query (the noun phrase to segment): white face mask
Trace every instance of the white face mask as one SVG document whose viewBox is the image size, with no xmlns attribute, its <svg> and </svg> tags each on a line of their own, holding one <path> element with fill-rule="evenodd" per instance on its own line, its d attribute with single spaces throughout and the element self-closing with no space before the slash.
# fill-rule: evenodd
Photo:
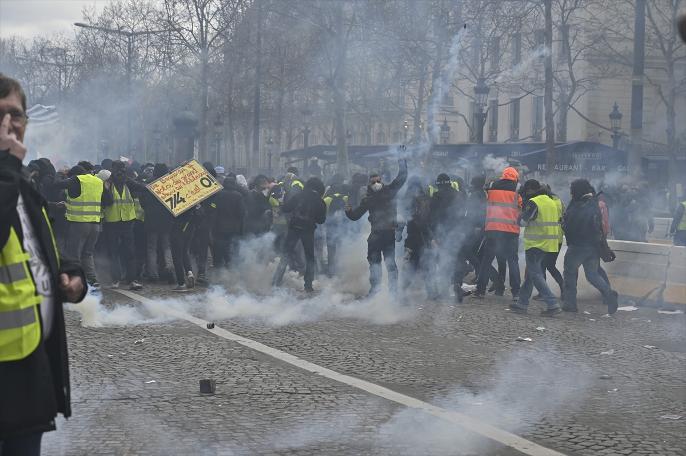
<svg viewBox="0 0 686 456">
<path fill-rule="evenodd" d="M 375 182 L 375 183 L 371 185 L 371 189 L 376 192 L 377 192 L 382 189 L 383 185 L 383 184 L 379 182 Z"/>
</svg>

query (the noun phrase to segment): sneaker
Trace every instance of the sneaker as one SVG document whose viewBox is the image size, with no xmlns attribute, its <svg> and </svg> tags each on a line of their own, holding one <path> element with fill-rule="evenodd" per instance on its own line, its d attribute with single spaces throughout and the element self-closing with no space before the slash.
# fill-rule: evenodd
<svg viewBox="0 0 686 456">
<path fill-rule="evenodd" d="M 205 286 L 209 285 L 209 283 L 205 276 L 203 275 L 199 275 L 195 281 L 195 284 L 199 286 Z"/>
<path fill-rule="evenodd" d="M 90 289 L 95 290 L 100 290 L 101 286 L 99 282 L 94 282 L 91 284 L 89 284 Z"/>
<path fill-rule="evenodd" d="M 140 290 L 144 287 L 140 283 L 134 280 L 134 281 L 131 282 L 129 288 L 131 290 Z"/>
<path fill-rule="evenodd" d="M 186 287 L 190 289 L 190 288 L 194 288 L 195 284 L 195 278 L 192 271 L 188 271 L 185 283 Z"/>
<path fill-rule="evenodd" d="M 613 314 L 617 312 L 618 306 L 618 294 L 616 291 L 612 290 L 610 296 L 608 300 L 608 314 L 612 315 Z"/>
<path fill-rule="evenodd" d="M 510 304 L 509 307 L 508 307 L 511 312 L 519 314 L 527 314 L 527 309 L 525 308 L 520 307 L 513 304 Z"/>
<path fill-rule="evenodd" d="M 314 290 L 312 286 L 305 286 L 304 289 L 305 293 L 312 294 L 310 293 L 314 293 Z"/>
<path fill-rule="evenodd" d="M 543 301 L 544 299 L 540 293 L 539 293 L 532 297 L 532 300 L 537 301 Z"/>
<path fill-rule="evenodd" d="M 182 285 L 178 285 L 172 289 L 172 291 L 177 292 L 185 292 L 189 291 L 189 289 L 186 284 L 180 284 Z"/>
<path fill-rule="evenodd" d="M 577 313 L 578 311 L 578 310 L 577 306 L 573 306 L 563 305 L 561 309 L 562 311 L 566 312 Z"/>
<path fill-rule="evenodd" d="M 109 286 L 110 289 L 118 289 L 120 286 L 120 282 L 118 281 L 111 283 Z"/>
<path fill-rule="evenodd" d="M 503 288 L 499 288 L 495 289 L 495 296 L 499 296 L 500 297 L 504 296 L 505 289 Z"/>
<path fill-rule="evenodd" d="M 474 299 L 481 300 L 483 300 L 485 297 L 484 293 L 483 293 L 476 291 L 470 296 Z"/>
<path fill-rule="evenodd" d="M 558 314 L 562 312 L 562 310 L 558 307 L 554 307 L 556 308 L 547 309 L 540 312 L 541 317 L 542 316 L 551 317 Z"/>
</svg>

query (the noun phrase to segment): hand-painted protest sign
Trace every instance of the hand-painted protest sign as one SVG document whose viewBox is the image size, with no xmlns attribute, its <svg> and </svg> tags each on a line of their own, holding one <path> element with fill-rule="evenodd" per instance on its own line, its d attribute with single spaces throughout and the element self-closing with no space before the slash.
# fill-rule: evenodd
<svg viewBox="0 0 686 456">
<path fill-rule="evenodd" d="M 196 160 L 190 160 L 167 174 L 150 183 L 147 187 L 165 206 L 175 217 L 188 210 L 219 191 L 223 188 L 209 172 Z"/>
</svg>

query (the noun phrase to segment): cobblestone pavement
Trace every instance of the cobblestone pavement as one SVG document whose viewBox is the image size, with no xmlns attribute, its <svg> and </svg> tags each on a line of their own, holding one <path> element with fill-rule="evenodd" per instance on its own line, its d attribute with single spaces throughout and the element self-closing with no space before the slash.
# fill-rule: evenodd
<svg viewBox="0 0 686 456">
<path fill-rule="evenodd" d="M 217 326 L 344 374 L 355 376 L 445 408 L 459 411 L 567 455 L 686 455 L 686 316 L 666 315 L 648 307 L 603 318 L 604 308 L 593 300 L 579 301 L 579 314 L 563 314 L 553 318 L 538 317 L 535 302 L 529 316 L 515 315 L 505 310 L 509 300 L 492 297 L 480 303 L 470 301 L 458 306 L 445 302 L 406 305 L 419 308 L 413 318 L 385 326 L 358 319 L 326 318 L 307 323 L 272 326 L 246 319 L 216 320 Z M 67 314 L 71 363 L 74 417 L 58 421 L 58 431 L 44 436 L 45 455 L 138 454 L 173 455 L 294 454 L 515 455 L 516 451 L 419 412 L 297 368 L 214 335 L 182 320 L 120 326 L 82 327 L 79 313 L 70 310 Z M 129 305 L 141 309 L 140 303 L 106 290 L 103 305 L 108 308 Z M 217 380 L 216 395 L 199 395 L 198 381 L 204 377 Z M 148 287 L 139 294 L 165 302 L 170 293 L 161 287 Z M 200 290 L 182 299 L 202 302 L 204 296 Z M 517 341 L 517 337 L 529 337 L 532 341 Z"/>
</svg>

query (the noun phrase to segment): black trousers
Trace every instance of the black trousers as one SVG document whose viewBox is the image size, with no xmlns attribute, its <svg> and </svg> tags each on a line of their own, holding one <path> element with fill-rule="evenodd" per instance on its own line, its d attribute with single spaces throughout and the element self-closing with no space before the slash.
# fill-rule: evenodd
<svg viewBox="0 0 686 456">
<path fill-rule="evenodd" d="M 41 450 L 41 445 L 42 433 L 34 433 L 32 434 L 24 435 L 10 438 L 0 441 L 0 456 L 40 456 Z"/>
<path fill-rule="evenodd" d="M 110 274 L 113 282 L 123 281 L 129 283 L 137 278 L 134 254 L 133 252 L 134 246 L 133 221 L 104 223 L 104 232 L 108 247 L 110 262 Z"/>
<path fill-rule="evenodd" d="M 193 238 L 194 244 L 194 250 L 198 273 L 199 276 L 205 276 L 207 265 L 208 251 L 210 244 L 210 225 L 205 221 L 203 221 L 195 227 Z"/>
<path fill-rule="evenodd" d="M 490 277 L 489 272 L 493 259 L 497 256 L 503 257 L 506 261 L 509 269 L 509 275 L 511 290 L 514 296 L 518 295 L 521 284 L 521 279 L 518 258 L 518 236 L 513 234 L 497 232 L 487 232 L 484 243 L 477 287 L 477 292 L 481 294 L 485 293 L 487 284 Z"/>
<path fill-rule="evenodd" d="M 281 257 L 273 278 L 273 285 L 280 286 L 282 282 L 285 271 L 293 256 L 297 254 L 297 246 L 299 241 L 302 245 L 305 256 L 305 266 L 304 281 L 306 290 L 312 289 L 312 284 L 314 277 L 315 264 L 314 247 L 314 230 L 304 230 L 294 229 L 289 227 L 284 242 L 284 251 Z"/>
<path fill-rule="evenodd" d="M 387 267 L 389 290 L 394 293 L 397 289 L 398 273 L 395 257 L 395 230 L 385 230 L 383 231 L 372 231 L 368 238 L 368 252 L 367 257 L 370 267 L 370 284 L 371 286 L 370 293 L 376 292 L 381 282 L 382 276 L 381 264 L 382 255 Z"/>
<path fill-rule="evenodd" d="M 213 263 L 216 268 L 226 268 L 231 267 L 232 258 L 233 259 L 237 258 L 238 254 L 238 235 L 227 233 L 216 233 L 215 231 L 213 238 L 213 246 L 212 250 L 213 258 Z"/>
<path fill-rule="evenodd" d="M 170 234 L 170 243 L 173 263 L 176 279 L 178 285 L 184 285 L 187 272 L 192 270 L 192 267 L 189 252 L 190 243 L 193 233 L 193 228 L 189 222 L 184 224 L 174 224 Z"/>
</svg>

